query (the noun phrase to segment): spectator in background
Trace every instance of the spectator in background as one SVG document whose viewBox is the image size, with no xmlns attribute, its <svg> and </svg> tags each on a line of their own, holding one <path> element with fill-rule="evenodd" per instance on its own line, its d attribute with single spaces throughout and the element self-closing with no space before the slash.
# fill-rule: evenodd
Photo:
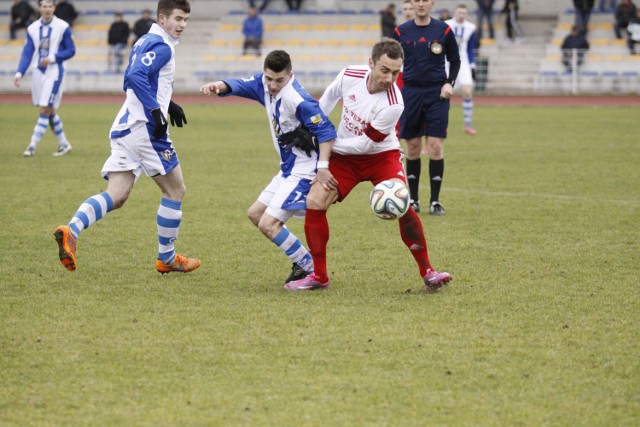
<svg viewBox="0 0 640 427">
<path fill-rule="evenodd" d="M 446 21 L 452 19 L 452 17 L 448 9 L 447 10 L 446 8 L 441 10 L 439 15 L 438 18 L 439 20 Z"/>
<path fill-rule="evenodd" d="M 300 11 L 303 0 L 286 0 L 287 5 L 290 11 Z"/>
<path fill-rule="evenodd" d="M 151 27 L 156 21 L 152 18 L 151 14 L 151 10 L 145 9 L 143 12 L 143 16 L 138 20 L 134 24 L 133 31 L 135 38 L 134 42 L 147 33 Z"/>
<path fill-rule="evenodd" d="M 626 30 L 630 22 L 636 15 L 636 7 L 631 0 L 621 0 L 620 4 L 617 7 L 615 13 L 614 31 L 617 39 L 623 39 L 622 30 Z"/>
<path fill-rule="evenodd" d="M 629 32 L 628 46 L 630 50 L 630 54 L 634 55 L 638 53 L 635 50 L 635 44 L 640 42 L 640 8 L 636 12 L 636 16 L 631 20 L 627 28 L 628 34 Z"/>
<path fill-rule="evenodd" d="M 476 0 L 478 5 L 477 14 L 477 40 L 476 38 L 477 48 L 480 44 L 480 41 L 483 37 L 483 23 L 486 18 L 487 22 L 489 33 L 489 39 L 494 39 L 495 35 L 493 23 L 493 7 L 496 0 Z"/>
<path fill-rule="evenodd" d="M 243 55 L 247 54 L 249 49 L 252 49 L 257 56 L 261 56 L 261 49 L 263 33 L 263 24 L 261 19 L 257 14 L 255 7 L 249 7 L 246 18 L 243 23 L 243 29 L 242 31 L 244 36 Z"/>
<path fill-rule="evenodd" d="M 562 52 L 562 62 L 567 72 L 573 72 L 574 56 L 575 54 L 575 65 L 579 67 L 583 64 L 585 52 L 589 49 L 589 44 L 584 35 L 580 30 L 580 28 L 574 25 L 569 35 L 566 36 L 561 46 Z"/>
<path fill-rule="evenodd" d="M 14 0 L 11 10 L 10 35 L 11 40 L 16 40 L 16 30 L 23 28 L 27 28 L 36 18 L 37 14 L 34 8 L 25 0 Z"/>
<path fill-rule="evenodd" d="M 259 7 L 259 11 L 262 12 L 266 9 L 270 1 L 271 0 L 263 0 L 261 6 Z M 256 7 L 255 0 L 249 0 L 249 7 L 252 8 L 256 9 Z"/>
<path fill-rule="evenodd" d="M 58 0 L 56 3 L 55 16 L 63 20 L 68 23 L 70 27 L 73 27 L 73 22 L 78 18 L 78 13 L 73 5 L 65 0 Z"/>
<path fill-rule="evenodd" d="M 595 0 L 573 0 L 574 5 L 575 9 L 575 24 L 586 37 L 588 31 L 588 27 L 592 10 L 593 9 Z"/>
<path fill-rule="evenodd" d="M 381 20 L 380 23 L 381 27 L 382 37 L 392 37 L 396 26 L 396 7 L 394 3 L 389 3 L 385 9 L 380 11 Z"/>
<path fill-rule="evenodd" d="M 505 0 L 504 7 L 501 12 L 505 14 L 505 22 L 506 34 L 509 40 L 518 44 L 522 43 L 524 36 L 521 28 L 518 23 L 518 15 L 519 7 L 518 0 Z"/>
<path fill-rule="evenodd" d="M 109 68 L 120 74 L 123 63 L 123 51 L 128 45 L 128 41 L 130 34 L 130 28 L 127 22 L 123 21 L 123 14 L 120 12 L 116 12 L 114 21 L 111 25 L 108 34 L 108 43 L 110 47 L 109 64 Z"/>
<path fill-rule="evenodd" d="M 614 10 L 616 6 L 616 0 L 599 0 L 599 10 L 603 12 L 609 10 Z M 607 8 L 607 4 L 608 2 L 609 6 Z"/>
</svg>

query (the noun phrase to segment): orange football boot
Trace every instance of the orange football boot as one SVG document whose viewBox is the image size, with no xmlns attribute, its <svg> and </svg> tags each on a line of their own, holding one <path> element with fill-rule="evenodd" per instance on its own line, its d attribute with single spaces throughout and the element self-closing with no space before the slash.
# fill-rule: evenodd
<svg viewBox="0 0 640 427">
<path fill-rule="evenodd" d="M 76 267 L 76 256 L 75 258 L 77 240 L 73 236 L 71 233 L 70 226 L 62 225 L 55 229 L 54 234 L 57 243 L 59 247 L 59 257 L 63 266 L 70 271 L 75 271 Z"/>
<path fill-rule="evenodd" d="M 171 264 L 165 264 L 160 260 L 156 260 L 156 267 L 157 271 L 163 274 L 174 272 L 181 272 L 185 273 L 190 272 L 196 269 L 201 265 L 201 260 L 193 258 L 188 258 L 178 254 L 176 254 L 175 261 Z"/>
</svg>

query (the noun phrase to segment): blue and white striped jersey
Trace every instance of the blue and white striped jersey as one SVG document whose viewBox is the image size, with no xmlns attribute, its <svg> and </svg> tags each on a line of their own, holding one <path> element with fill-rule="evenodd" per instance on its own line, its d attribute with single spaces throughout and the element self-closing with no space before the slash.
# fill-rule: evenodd
<svg viewBox="0 0 640 427">
<path fill-rule="evenodd" d="M 75 55 L 75 45 L 72 38 L 72 34 L 69 25 L 64 21 L 54 16 L 50 23 L 45 23 L 41 18 L 31 24 L 27 29 L 27 35 L 17 71 L 22 77 L 25 73 L 33 61 L 36 60 L 36 66 L 43 74 L 49 69 L 57 69 L 61 78 L 65 67 L 65 61 L 71 58 Z M 40 67 L 39 64 L 42 58 L 49 58 L 50 64 L 46 67 Z"/>
<path fill-rule="evenodd" d="M 475 64 L 475 57 L 474 53 L 476 32 L 475 34 L 476 26 L 465 19 L 462 23 L 458 22 L 453 18 L 445 21 L 452 29 L 459 47 L 459 52 L 460 58 L 463 64 Z"/>
<path fill-rule="evenodd" d="M 334 126 L 328 118 L 322 111 L 317 101 L 311 97 L 293 76 L 285 87 L 275 96 L 270 95 L 264 77 L 264 73 L 258 73 L 251 77 L 244 79 L 228 79 L 223 81 L 229 86 L 231 91 L 221 96 L 235 95 L 260 102 L 265 108 L 275 149 L 280 157 L 280 165 L 283 176 L 286 177 L 292 174 L 304 178 L 311 179 L 316 175 L 317 153 L 312 152 L 310 157 L 297 147 L 287 150 L 280 146 L 277 137 L 296 128 L 301 124 L 313 133 L 318 138 L 319 144 L 336 139 L 336 131 Z"/>
<path fill-rule="evenodd" d="M 110 132 L 110 138 L 120 138 L 130 133 L 132 129 L 148 122 L 153 122 L 150 111 L 159 107 L 166 118 L 169 104 L 171 100 L 175 70 L 175 46 L 179 41 L 171 37 L 158 24 L 153 24 L 149 32 L 138 40 L 133 47 L 129 59 L 129 64 L 125 72 L 123 89 L 126 93 L 126 99 L 115 119 Z"/>
</svg>

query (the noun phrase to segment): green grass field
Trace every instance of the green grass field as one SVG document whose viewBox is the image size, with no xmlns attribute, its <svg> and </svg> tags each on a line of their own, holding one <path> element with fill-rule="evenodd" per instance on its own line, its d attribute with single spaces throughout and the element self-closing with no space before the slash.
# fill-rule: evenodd
<svg viewBox="0 0 640 427">
<path fill-rule="evenodd" d="M 361 184 L 344 203 L 330 209 L 329 269 L 333 288 L 326 292 L 290 294 L 281 289 L 291 263 L 246 220 L 245 211 L 277 170 L 277 157 L 271 145 L 263 109 L 257 105 L 216 105 L 185 105 L 189 126 L 172 130 L 188 189 L 177 251 L 203 259 L 203 265 L 192 274 L 160 276 L 153 267 L 157 250 L 155 217 L 161 194 L 149 178 L 140 179 L 124 209 L 115 211 L 83 233 L 78 244 L 78 270 L 71 274 L 60 265 L 52 232 L 57 225 L 66 223 L 86 198 L 107 188 L 98 172 L 109 153 L 108 129 L 120 105 L 63 106 L 60 112 L 74 149 L 70 155 L 54 159 L 55 140 L 49 131 L 34 158 L 21 158 L 36 120 L 36 109 L 25 105 L 0 105 L 2 133 L 0 232 L 4 246 L 0 292 L 0 425 L 414 426 L 637 426 L 640 419 L 639 296 L 640 150 L 637 108 L 523 108 L 477 107 L 475 117 L 477 137 L 462 134 L 460 107 L 452 108 L 442 198 L 448 215 L 435 218 L 422 213 L 433 265 L 454 275 L 451 285 L 435 294 L 426 293 L 410 254 L 399 238 L 397 223 L 376 219 L 368 207 L 369 184 Z M 302 221 L 291 220 L 289 227 L 303 239 Z M 422 179 L 423 200 L 428 200 L 428 180 Z"/>
</svg>

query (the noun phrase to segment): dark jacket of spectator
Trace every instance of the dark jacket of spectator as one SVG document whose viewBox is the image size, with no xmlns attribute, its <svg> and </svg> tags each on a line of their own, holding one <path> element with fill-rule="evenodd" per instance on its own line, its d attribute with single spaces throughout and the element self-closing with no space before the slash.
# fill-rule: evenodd
<svg viewBox="0 0 640 427">
<path fill-rule="evenodd" d="M 111 45 L 124 44 L 124 45 L 128 44 L 128 41 L 130 33 L 130 29 L 128 23 L 124 21 L 116 21 L 112 23 L 108 33 L 108 44 Z"/>
<path fill-rule="evenodd" d="M 574 26 L 570 34 L 566 36 L 561 46 L 562 52 L 562 61 L 567 71 L 572 71 L 573 67 L 573 58 L 574 52 L 577 56 L 577 65 L 580 66 L 583 62 L 585 53 L 590 47 L 586 38 L 578 26 Z M 577 50 L 575 53 L 573 49 Z"/>
<path fill-rule="evenodd" d="M 593 9 L 595 1 L 596 0 L 573 0 L 574 5 L 577 10 L 585 11 L 589 11 L 589 12 Z"/>
<path fill-rule="evenodd" d="M 78 18 L 78 13 L 75 8 L 72 4 L 64 0 L 57 0 L 54 15 L 59 18 L 67 22 L 71 26 L 73 26 L 74 21 Z"/>
<path fill-rule="evenodd" d="M 22 28 L 28 27 L 36 18 L 37 14 L 34 8 L 25 0 L 21 0 L 19 1 L 15 1 L 11 9 L 10 36 L 12 40 L 16 38 L 16 30 Z"/>
<path fill-rule="evenodd" d="M 156 22 L 155 20 L 151 18 L 151 10 L 145 10 L 142 18 L 136 21 L 134 25 L 133 32 L 136 40 L 144 35 L 148 32 L 152 25 L 152 24 Z"/>
<path fill-rule="evenodd" d="M 616 9 L 615 14 L 615 19 L 614 28 L 615 34 L 618 39 L 623 39 L 622 30 L 626 29 L 631 20 L 636 16 L 636 7 L 631 0 L 621 0 Z"/>
<path fill-rule="evenodd" d="M 395 5 L 392 3 L 387 6 L 387 8 L 380 11 L 381 19 L 381 29 L 383 37 L 392 37 L 396 26 L 396 12 Z"/>
</svg>

